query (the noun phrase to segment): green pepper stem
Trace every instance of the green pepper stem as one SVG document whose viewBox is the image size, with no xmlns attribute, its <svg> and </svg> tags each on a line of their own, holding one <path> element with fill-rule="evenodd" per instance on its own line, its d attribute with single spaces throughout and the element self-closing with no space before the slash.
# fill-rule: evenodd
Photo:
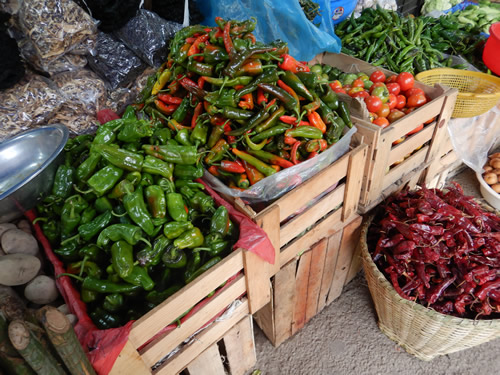
<svg viewBox="0 0 500 375">
<path fill-rule="evenodd" d="M 75 190 L 81 194 L 88 194 L 93 192 L 93 190 L 91 189 L 85 191 L 81 190 L 74 184 L 73 186 Z"/>
<path fill-rule="evenodd" d="M 76 279 L 82 282 L 83 282 L 84 278 L 70 273 L 61 273 L 56 276 L 57 279 L 63 276 L 68 276 Z"/>
<path fill-rule="evenodd" d="M 39 221 L 43 222 L 47 222 L 48 218 L 40 217 L 35 218 L 32 222 L 33 226 L 34 225 Z"/>
<path fill-rule="evenodd" d="M 128 214 L 126 212 L 122 214 L 117 214 L 112 210 L 111 209 L 111 214 L 116 217 L 124 217 L 126 215 Z"/>
<path fill-rule="evenodd" d="M 87 261 L 88 257 L 89 256 L 84 256 L 84 257 L 82 261 L 80 269 L 79 276 L 82 277 L 86 261 Z"/>
<path fill-rule="evenodd" d="M 213 250 L 211 248 L 203 247 L 199 247 L 192 249 L 192 252 L 205 251 L 209 251 Z"/>
<path fill-rule="evenodd" d="M 59 244 L 62 245 L 63 245 L 71 241 L 80 237 L 80 234 L 77 234 L 64 240 Z"/>
<path fill-rule="evenodd" d="M 142 237 L 138 240 L 144 242 L 146 244 L 150 247 L 152 247 L 151 243 L 145 238 Z"/>
</svg>

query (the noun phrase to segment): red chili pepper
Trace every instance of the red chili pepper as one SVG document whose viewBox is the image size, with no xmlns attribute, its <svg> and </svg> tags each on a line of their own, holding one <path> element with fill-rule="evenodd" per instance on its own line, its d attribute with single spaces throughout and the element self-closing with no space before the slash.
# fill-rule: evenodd
<svg viewBox="0 0 500 375">
<path fill-rule="evenodd" d="M 280 87 L 297 100 L 297 103 L 299 103 L 299 98 L 295 91 L 289 86 L 284 82 L 282 80 L 278 80 L 277 82 L 279 87 Z"/>
<path fill-rule="evenodd" d="M 174 80 L 168 85 L 168 89 L 170 93 L 170 94 L 174 94 L 179 90 L 181 86 L 178 80 Z"/>
<path fill-rule="evenodd" d="M 241 191 L 245 191 L 245 189 L 243 188 L 238 187 L 235 183 L 234 181 L 230 180 L 229 179 L 228 185 L 230 188 L 236 190 Z"/>
<path fill-rule="evenodd" d="M 307 141 L 306 146 L 306 151 L 310 153 L 315 152 L 319 152 L 323 151 L 327 148 L 328 144 L 327 144 L 326 140 L 322 139 L 313 139 L 315 140 L 311 140 Z"/>
<path fill-rule="evenodd" d="M 206 81 L 205 82 L 204 76 L 200 76 L 198 79 L 197 84 L 200 89 L 203 89 L 204 87 L 204 85 Z"/>
<path fill-rule="evenodd" d="M 323 134 L 326 132 L 326 125 L 319 114 L 318 113 L 314 111 L 307 115 L 309 121 L 311 125 L 316 127 L 316 128 L 320 129 Z"/>
<path fill-rule="evenodd" d="M 220 169 L 227 172 L 236 173 L 245 173 L 245 169 L 242 165 L 235 161 L 223 160 L 222 160 L 220 165 Z"/>
<path fill-rule="evenodd" d="M 230 58 L 234 55 L 234 51 L 235 53 L 234 47 L 230 34 L 231 21 L 227 21 L 224 27 L 223 36 L 224 44 L 226 51 L 228 54 Z"/>
<path fill-rule="evenodd" d="M 217 166 L 213 165 L 211 165 L 208 169 L 209 172 L 213 175 L 217 177 L 220 177 L 221 175 L 218 170 Z"/>
<path fill-rule="evenodd" d="M 288 70 L 294 73 L 303 72 L 310 72 L 310 68 L 305 64 L 302 63 L 298 61 L 290 55 L 288 54 L 284 54 L 280 56 L 284 60 L 278 64 L 279 67 L 284 70 Z"/>
<path fill-rule="evenodd" d="M 481 286 L 481 288 L 475 294 L 477 298 L 481 301 L 485 300 L 489 292 L 500 288 L 500 278 L 496 279 L 498 280 L 490 281 Z"/>
<path fill-rule="evenodd" d="M 297 125 L 297 118 L 293 116 L 283 115 L 284 116 L 280 116 L 280 121 L 290 125 L 301 126 L 309 126 L 311 125 L 309 122 L 305 121 L 300 121 L 299 125 L 298 123 Z"/>
<path fill-rule="evenodd" d="M 166 115 L 170 115 L 174 113 L 178 106 L 178 105 L 175 104 L 165 105 L 165 103 L 160 100 L 156 99 L 154 101 L 156 107 L 162 114 Z"/>
<path fill-rule="evenodd" d="M 254 34 L 249 32 L 248 34 L 247 32 L 243 38 L 244 39 L 250 39 L 253 45 L 254 44 L 256 43 L 256 38 Z"/>
<path fill-rule="evenodd" d="M 235 144 L 237 139 L 236 136 L 227 135 L 226 138 L 227 136 L 227 140 L 229 144 Z"/>
<path fill-rule="evenodd" d="M 297 139 L 289 136 L 285 136 L 284 138 L 284 142 L 285 144 L 293 146 L 296 142 L 300 142 Z"/>
<path fill-rule="evenodd" d="M 196 54 L 200 54 L 200 50 L 199 46 L 201 43 L 205 43 L 209 38 L 209 34 L 205 34 L 196 38 L 192 43 L 192 44 L 187 53 L 188 57 Z M 203 56 L 194 56 L 193 59 L 197 61 L 203 61 Z"/>
<path fill-rule="evenodd" d="M 311 152 L 310 152 L 307 158 L 308 160 L 313 158 L 314 157 L 318 155 L 319 154 L 315 151 Z"/>
<path fill-rule="evenodd" d="M 200 100 L 196 106 L 191 120 L 191 129 L 194 129 L 196 125 L 196 122 L 203 110 L 203 104 Z"/>
<path fill-rule="evenodd" d="M 267 103 L 268 102 L 268 98 L 265 95 L 264 91 L 259 87 L 257 90 L 257 102 L 259 105 L 263 105 L 263 103 Z"/>
<path fill-rule="evenodd" d="M 182 98 L 172 96 L 171 94 L 159 93 L 157 96 L 161 101 L 167 104 L 173 104 L 180 105 L 182 101 Z"/>
<path fill-rule="evenodd" d="M 252 165 L 245 161 L 242 161 L 243 165 L 251 185 L 253 185 L 265 178 L 265 175 L 259 171 Z"/>
<path fill-rule="evenodd" d="M 300 148 L 301 142 L 295 142 L 292 147 L 291 152 L 291 162 L 294 164 L 298 164 L 299 162 L 297 159 L 297 154 L 299 146 Z"/>
<path fill-rule="evenodd" d="M 243 109 L 245 109 L 252 110 L 254 107 L 253 94 L 251 93 L 249 93 L 242 96 L 240 101 L 238 104 L 239 107 Z"/>
</svg>

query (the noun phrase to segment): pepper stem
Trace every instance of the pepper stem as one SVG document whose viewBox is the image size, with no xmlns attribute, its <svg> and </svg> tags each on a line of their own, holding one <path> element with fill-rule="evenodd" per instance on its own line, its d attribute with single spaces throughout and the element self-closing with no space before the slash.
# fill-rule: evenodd
<svg viewBox="0 0 500 375">
<path fill-rule="evenodd" d="M 62 245 L 63 245 L 71 241 L 80 237 L 80 234 L 77 234 L 64 240 L 59 244 Z"/>
<path fill-rule="evenodd" d="M 128 214 L 126 212 L 122 214 L 117 214 L 112 210 L 111 209 L 111 214 L 116 217 L 124 217 L 126 215 Z"/>
<path fill-rule="evenodd" d="M 151 243 L 145 238 L 142 237 L 138 240 L 144 242 L 146 244 L 150 247 L 152 247 Z"/>
<path fill-rule="evenodd" d="M 94 190 L 90 189 L 86 191 L 80 190 L 74 183 L 73 187 L 78 193 L 85 194 L 92 193 L 93 191 Z"/>
<path fill-rule="evenodd" d="M 83 282 L 84 278 L 73 274 L 67 273 L 61 273 L 56 276 L 57 279 L 63 276 L 68 276 L 76 279 L 82 282 Z"/>
<path fill-rule="evenodd" d="M 47 222 L 48 218 L 40 217 L 35 218 L 32 222 L 33 226 L 34 225 L 39 221 L 43 222 Z"/>
</svg>

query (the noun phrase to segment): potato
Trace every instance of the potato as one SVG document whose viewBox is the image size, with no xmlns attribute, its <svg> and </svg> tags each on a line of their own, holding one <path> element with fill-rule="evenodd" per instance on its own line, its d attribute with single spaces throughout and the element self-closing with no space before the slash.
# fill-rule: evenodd
<svg viewBox="0 0 500 375">
<path fill-rule="evenodd" d="M 22 220 L 20 220 L 17 224 L 17 228 L 29 234 L 33 234 L 32 233 L 31 225 L 28 220 L 24 219 Z"/>
<path fill-rule="evenodd" d="M 500 175 L 500 168 L 498 169 L 494 169 L 490 172 L 494 173 L 498 175 Z"/>
<path fill-rule="evenodd" d="M 487 165 L 483 167 L 483 169 L 485 173 L 490 172 L 494 170 L 493 167 L 489 166 L 491 165 Z"/>
<path fill-rule="evenodd" d="M 42 305 L 47 304 L 53 302 L 58 298 L 59 294 L 56 285 L 55 281 L 53 278 L 43 275 L 39 275 L 27 284 L 24 293 L 25 298 L 33 303 Z"/>
<path fill-rule="evenodd" d="M 496 169 L 500 168 L 500 158 L 494 158 L 496 159 L 491 159 L 489 164 L 495 169 Z"/>
<path fill-rule="evenodd" d="M 26 284 L 36 276 L 41 267 L 41 261 L 36 257 L 31 255 L 21 254 L 7 254 L 7 255 L 0 257 L 0 284 L 8 286 L 14 286 Z"/>
<path fill-rule="evenodd" d="M 483 176 L 484 181 L 488 184 L 491 185 L 496 184 L 498 181 L 498 176 L 494 173 L 488 172 L 490 173 L 485 173 Z"/>
<path fill-rule="evenodd" d="M 500 185 L 498 182 L 497 184 L 491 185 L 491 187 L 495 192 L 500 194 Z"/>
<path fill-rule="evenodd" d="M 488 156 L 490 159 L 500 158 L 500 152 L 496 153 L 494 153 Z"/>
<path fill-rule="evenodd" d="M 39 248 L 38 243 L 35 237 L 19 229 L 11 229 L 4 233 L 1 239 L 1 246 L 7 254 L 19 253 L 36 256 L 39 252 Z"/>
<path fill-rule="evenodd" d="M 16 225 L 11 223 L 2 223 L 4 224 L 0 224 L 0 239 L 4 233 L 5 232 L 9 230 L 16 229 L 17 229 Z"/>
</svg>

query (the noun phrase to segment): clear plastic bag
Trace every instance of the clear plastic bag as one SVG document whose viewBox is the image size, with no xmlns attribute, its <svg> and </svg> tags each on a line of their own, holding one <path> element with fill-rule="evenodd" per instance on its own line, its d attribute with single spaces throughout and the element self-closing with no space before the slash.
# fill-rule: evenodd
<svg viewBox="0 0 500 375">
<path fill-rule="evenodd" d="M 228 187 L 221 181 L 206 171 L 202 179 L 207 182 L 211 188 L 225 195 L 235 197 L 239 197 L 251 205 L 269 202 L 278 198 L 315 175 L 346 153 L 349 149 L 351 138 L 357 130 L 354 126 L 334 145 L 324 152 L 311 159 L 286 169 L 267 177 L 244 191 L 239 191 Z M 337 181 L 332 181 L 333 185 Z"/>
<path fill-rule="evenodd" d="M 75 3 L 70 0 L 24 0 L 21 4 L 19 11 L 19 25 L 23 34 L 30 39 L 36 52 L 40 59 L 47 60 L 54 60 L 58 57 L 72 50 L 78 54 L 85 54 L 88 49 L 93 47 L 95 41 L 97 29 L 95 21 L 81 8 Z"/>
<path fill-rule="evenodd" d="M 114 35 L 139 56 L 142 60 L 146 62 L 151 66 L 158 67 L 165 61 L 169 42 L 174 36 L 176 32 L 183 28 L 182 24 L 165 20 L 160 17 L 156 14 L 147 10 L 141 9 L 136 16 L 129 20 L 125 26 L 114 32 Z"/>
<path fill-rule="evenodd" d="M 102 78 L 107 83 L 110 90 L 114 90 L 120 87 L 128 86 L 135 78 L 146 69 L 146 64 L 132 51 L 121 42 L 109 34 L 102 32 L 98 33 L 96 48 L 93 55 L 87 55 L 90 68 Z"/>
<path fill-rule="evenodd" d="M 331 11 L 330 3 L 326 0 L 321 7 L 321 23 L 319 28 L 308 20 L 301 8 L 298 1 L 249 0 L 196 0 L 197 5 L 205 16 L 204 24 L 215 25 L 215 17 L 219 16 L 226 19 L 244 20 L 254 16 L 258 22 L 254 34 L 258 40 L 267 43 L 279 39 L 287 41 L 291 55 L 300 60 L 309 61 L 316 55 L 324 51 L 338 53 L 341 47 L 340 41 L 334 32 L 332 21 L 330 17 Z"/>
<path fill-rule="evenodd" d="M 471 118 L 453 118 L 449 121 L 448 128 L 454 151 L 463 162 L 477 173 L 482 173 L 489 153 L 500 140 L 500 108 L 496 106 L 489 111 L 479 116 Z"/>
</svg>

